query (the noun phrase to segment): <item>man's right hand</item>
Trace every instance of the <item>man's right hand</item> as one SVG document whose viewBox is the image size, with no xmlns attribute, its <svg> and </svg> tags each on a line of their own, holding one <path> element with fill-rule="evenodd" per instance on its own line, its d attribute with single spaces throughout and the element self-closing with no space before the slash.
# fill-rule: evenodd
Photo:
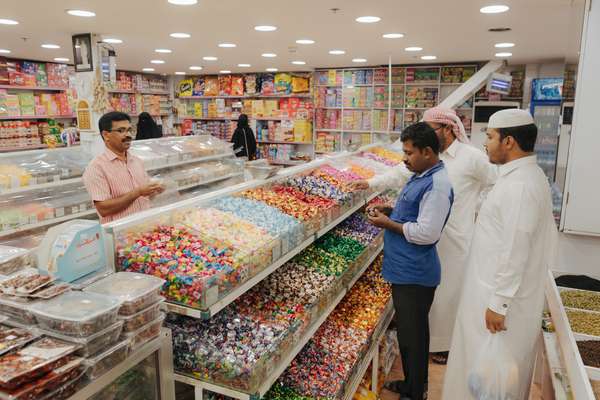
<svg viewBox="0 0 600 400">
<path fill-rule="evenodd" d="M 347 188 L 352 192 L 354 192 L 362 190 L 366 190 L 370 188 L 368 181 L 364 180 L 361 180 L 350 183 Z"/>
<path fill-rule="evenodd" d="M 161 184 L 157 183 L 152 183 L 147 185 L 146 185 L 138 189 L 139 191 L 140 196 L 149 197 L 162 193 L 164 191 L 164 187 Z"/>
<path fill-rule="evenodd" d="M 367 207 L 367 213 L 371 213 L 376 210 L 377 211 L 387 216 L 389 216 L 390 215 L 392 211 L 392 207 L 386 205 L 382 205 L 381 204 L 377 205 L 371 205 Z"/>
</svg>

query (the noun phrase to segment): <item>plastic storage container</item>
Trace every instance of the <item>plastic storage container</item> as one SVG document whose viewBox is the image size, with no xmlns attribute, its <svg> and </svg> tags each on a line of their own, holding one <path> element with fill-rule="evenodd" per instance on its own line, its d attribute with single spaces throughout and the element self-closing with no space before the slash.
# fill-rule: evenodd
<svg viewBox="0 0 600 400">
<path fill-rule="evenodd" d="M 31 301 L 26 298 L 0 295 L 0 313 L 19 323 L 26 325 L 36 325 L 36 320 L 35 316 L 30 310 L 30 306 L 37 304 L 37 301 Z"/>
<path fill-rule="evenodd" d="M 159 317 L 155 320 L 135 331 L 122 334 L 122 337 L 130 341 L 131 345 L 131 350 L 134 351 L 142 345 L 151 340 L 159 336 L 161 327 L 165 317 L 165 313 L 160 313 Z"/>
<path fill-rule="evenodd" d="M 73 291 L 65 293 L 45 302 L 37 303 L 29 308 L 34 313 L 41 328 L 71 336 L 82 337 L 87 337 L 103 330 L 115 322 L 120 304 L 120 300 L 95 293 Z"/>
<path fill-rule="evenodd" d="M 87 367 L 86 375 L 91 380 L 96 379 L 114 367 L 122 362 L 127 358 L 130 344 L 129 340 L 125 340 L 118 343 L 102 353 L 95 356 L 84 361 Z"/>
<path fill-rule="evenodd" d="M 9 275 L 23 269 L 31 263 L 30 256 L 30 251 L 26 249 L 16 247 L 6 246 L 0 245 L 0 275 Z"/>
<path fill-rule="evenodd" d="M 80 338 L 59 334 L 55 332 L 40 330 L 40 333 L 63 340 L 72 342 L 80 345 L 81 347 L 77 350 L 76 354 L 86 358 L 102 352 L 112 345 L 117 342 L 122 332 L 123 325 L 123 321 L 118 321 L 107 328 L 88 337 Z"/>
<path fill-rule="evenodd" d="M 165 299 L 162 296 L 159 301 L 153 304 L 147 308 L 135 314 L 128 316 L 119 316 L 118 318 L 124 322 L 123 329 L 124 333 L 136 331 L 137 330 L 158 318 L 160 314 L 160 308 Z"/>
<path fill-rule="evenodd" d="M 119 312 L 122 315 L 132 315 L 138 313 L 159 300 L 160 296 L 160 290 L 165 281 L 159 278 L 153 276 L 129 272 L 118 272 L 107 277 L 91 285 L 84 289 L 85 292 L 96 293 L 119 299 L 122 303 Z"/>
</svg>

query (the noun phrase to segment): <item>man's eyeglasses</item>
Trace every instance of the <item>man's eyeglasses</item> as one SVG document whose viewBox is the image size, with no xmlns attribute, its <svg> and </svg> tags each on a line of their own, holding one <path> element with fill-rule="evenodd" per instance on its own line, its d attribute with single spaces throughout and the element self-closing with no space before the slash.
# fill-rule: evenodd
<svg viewBox="0 0 600 400">
<path fill-rule="evenodd" d="M 436 132 L 441 129 L 445 128 L 446 125 L 440 125 L 439 127 L 435 128 L 434 129 L 435 133 Z"/>
<path fill-rule="evenodd" d="M 117 132 L 121 134 L 130 133 L 130 134 L 135 132 L 134 131 L 132 127 L 127 127 L 129 128 L 123 127 L 121 128 L 115 129 L 111 129 L 110 132 Z"/>
</svg>

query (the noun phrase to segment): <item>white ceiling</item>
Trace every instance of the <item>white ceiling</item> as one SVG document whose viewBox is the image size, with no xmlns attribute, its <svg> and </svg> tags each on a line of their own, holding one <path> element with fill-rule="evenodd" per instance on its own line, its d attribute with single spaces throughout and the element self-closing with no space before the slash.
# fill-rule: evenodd
<svg viewBox="0 0 600 400">
<path fill-rule="evenodd" d="M 236 71 L 262 71 L 269 66 L 284 70 L 307 70 L 312 68 L 387 64 L 389 56 L 394 64 L 421 63 L 420 55 L 437 55 L 437 62 L 454 62 L 492 59 L 498 50 L 493 45 L 498 42 L 515 42 L 510 63 L 536 62 L 547 59 L 575 58 L 578 51 L 584 0 L 257 0 L 200 0 L 196 6 L 174 6 L 163 0 L 0 0 L 0 18 L 11 18 L 21 23 L 14 26 L 0 25 L 0 48 L 11 49 L 11 57 L 51 61 L 55 57 L 72 57 L 71 34 L 91 32 L 122 39 L 125 43 L 114 45 L 119 69 L 140 70 L 144 67 L 154 67 L 158 73 L 189 72 L 190 65 L 203 65 L 203 73 L 215 73 L 222 69 Z M 491 4 L 505 4 L 512 7 L 506 14 L 481 15 L 478 8 Z M 65 13 L 66 9 L 92 10 L 97 14 L 94 18 L 75 17 Z M 380 16 L 382 21 L 372 24 L 356 23 L 354 18 L 365 15 Z M 265 24 L 279 27 L 275 32 L 257 32 L 252 27 Z M 381 34 L 400 31 L 406 35 L 401 39 L 382 39 Z M 173 32 L 187 32 L 193 36 L 189 39 L 175 39 L 168 36 Z M 509 26 L 513 31 L 502 33 L 489 33 L 488 28 Z M 238 44 L 236 49 L 221 49 L 216 44 L 226 41 Z M 296 45 L 295 40 L 309 37 L 317 42 L 312 45 Z M 408 46 L 419 46 L 425 49 L 420 53 L 408 53 L 403 50 Z M 57 50 L 41 49 L 42 43 L 56 43 L 62 47 Z M 332 49 L 345 49 L 346 55 L 334 56 L 327 53 Z M 173 54 L 156 54 L 154 48 L 170 48 Z M 367 64 L 354 64 L 351 60 L 358 57 L 368 59 Z M 279 57 L 266 59 L 260 56 L 266 52 L 276 53 Z M 151 59 L 164 59 L 164 65 L 150 65 Z M 290 63 L 295 60 L 307 61 L 306 66 L 295 66 Z M 217 56 L 219 61 L 203 61 L 202 56 Z M 237 63 L 251 63 L 252 68 L 238 68 Z M 341 10 L 335 14 L 329 10 L 335 7 Z"/>
</svg>

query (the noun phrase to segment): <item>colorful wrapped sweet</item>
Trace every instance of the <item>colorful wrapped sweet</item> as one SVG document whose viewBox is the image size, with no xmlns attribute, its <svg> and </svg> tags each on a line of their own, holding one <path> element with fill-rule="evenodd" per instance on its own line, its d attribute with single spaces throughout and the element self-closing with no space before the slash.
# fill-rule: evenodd
<svg viewBox="0 0 600 400">
<path fill-rule="evenodd" d="M 351 201 L 352 197 L 350 193 L 341 190 L 323 178 L 311 175 L 307 175 L 290 178 L 287 182 L 287 184 L 296 188 L 305 193 L 330 199 L 340 203 L 347 203 Z"/>
<path fill-rule="evenodd" d="M 219 292 L 219 285 L 231 277 L 234 272 L 232 250 L 226 247 L 217 248 L 209 246 L 184 227 L 158 226 L 153 230 L 132 236 L 127 240 L 128 245 L 118 249 L 118 265 L 122 270 L 150 274 L 166 280 L 161 293 L 169 300 L 194 307 L 202 307 Z"/>
<path fill-rule="evenodd" d="M 277 208 L 256 200 L 239 197 L 227 196 L 211 203 L 211 207 L 230 213 L 255 225 L 266 230 L 272 236 L 277 237 L 289 243 L 288 248 L 290 249 L 297 246 L 304 237 L 304 228 L 299 220 L 289 215 L 284 213 Z"/>
</svg>

